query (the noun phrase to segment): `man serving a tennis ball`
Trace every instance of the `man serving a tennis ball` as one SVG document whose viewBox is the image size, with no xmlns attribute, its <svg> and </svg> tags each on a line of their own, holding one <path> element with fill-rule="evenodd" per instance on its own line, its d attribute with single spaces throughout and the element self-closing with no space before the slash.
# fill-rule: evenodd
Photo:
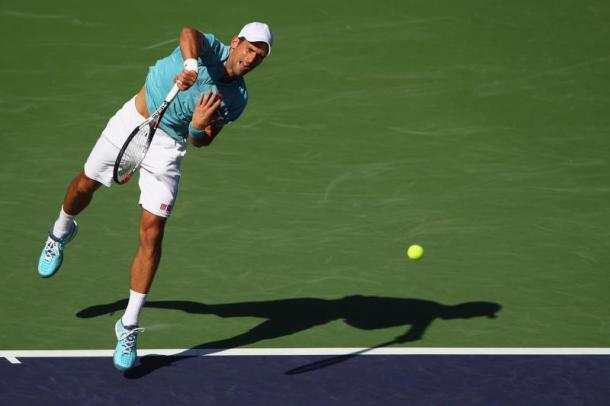
<svg viewBox="0 0 610 406">
<path fill-rule="evenodd" d="M 159 264 L 165 223 L 175 204 L 181 172 L 180 165 L 186 151 L 186 140 L 196 147 L 208 146 L 224 127 L 237 119 L 247 104 L 248 94 L 243 76 L 256 68 L 270 54 L 274 36 L 265 23 L 253 22 L 244 26 L 228 45 L 223 44 L 212 34 L 200 32 L 192 28 L 185 28 L 180 32 L 179 46 L 171 54 L 150 67 L 145 83 L 139 93 L 126 103 L 108 122 L 84 166 L 84 170 L 69 184 L 58 219 L 51 229 L 39 259 L 38 270 L 40 276 L 47 278 L 53 276 L 62 265 L 64 248 L 77 234 L 78 227 L 75 217 L 87 207 L 100 185 L 112 186 L 114 164 L 121 147 L 131 132 L 161 105 L 175 82 L 181 91 L 169 106 L 163 117 L 140 169 L 139 187 L 141 192 L 139 202 L 142 208 L 139 233 L 139 246 L 131 265 L 130 296 L 125 314 L 114 324 L 117 342 L 113 363 L 120 370 L 127 370 L 134 365 L 136 358 L 136 338 L 142 330 L 139 326 L 139 316 Z"/>
</svg>

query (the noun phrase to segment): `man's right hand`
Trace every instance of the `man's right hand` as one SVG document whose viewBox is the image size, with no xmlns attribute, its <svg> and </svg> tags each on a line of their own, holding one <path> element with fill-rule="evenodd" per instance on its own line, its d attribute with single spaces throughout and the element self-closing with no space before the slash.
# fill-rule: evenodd
<svg viewBox="0 0 610 406">
<path fill-rule="evenodd" d="M 198 76 L 198 72 L 196 71 L 184 69 L 180 73 L 180 74 L 176 76 L 174 80 L 176 84 L 181 91 L 184 91 L 190 88 L 195 82 Z"/>
</svg>

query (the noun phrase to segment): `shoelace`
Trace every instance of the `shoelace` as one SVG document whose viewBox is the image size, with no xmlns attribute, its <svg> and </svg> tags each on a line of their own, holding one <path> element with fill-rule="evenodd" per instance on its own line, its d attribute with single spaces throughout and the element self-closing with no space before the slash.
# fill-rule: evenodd
<svg viewBox="0 0 610 406">
<path fill-rule="evenodd" d="M 144 328 L 135 328 L 131 330 L 124 330 L 120 336 L 119 340 L 123 341 L 123 354 L 129 354 L 132 350 L 135 345 L 136 341 L 136 335 L 144 331 Z"/>
<path fill-rule="evenodd" d="M 45 259 L 48 263 L 49 262 L 53 259 L 53 257 L 59 254 L 59 244 L 55 241 L 51 239 L 50 238 L 45 247 Z"/>
</svg>

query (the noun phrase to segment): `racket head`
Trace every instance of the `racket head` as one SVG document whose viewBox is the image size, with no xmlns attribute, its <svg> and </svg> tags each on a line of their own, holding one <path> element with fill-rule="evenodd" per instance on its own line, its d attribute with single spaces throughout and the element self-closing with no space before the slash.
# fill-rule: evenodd
<svg viewBox="0 0 610 406">
<path fill-rule="evenodd" d="M 129 181 L 140 165 L 149 149 L 156 127 L 156 120 L 148 120 L 135 128 L 125 141 L 116 159 L 113 171 L 113 179 L 118 184 L 123 184 Z"/>
<path fill-rule="evenodd" d="M 133 130 L 123 145 L 116 159 L 113 171 L 113 179 L 118 184 L 123 184 L 129 181 L 144 159 L 152 141 L 154 134 L 160 123 L 162 117 L 170 104 L 180 91 L 178 87 L 175 83 L 161 106 L 154 112 L 152 116 L 139 126 Z"/>
</svg>

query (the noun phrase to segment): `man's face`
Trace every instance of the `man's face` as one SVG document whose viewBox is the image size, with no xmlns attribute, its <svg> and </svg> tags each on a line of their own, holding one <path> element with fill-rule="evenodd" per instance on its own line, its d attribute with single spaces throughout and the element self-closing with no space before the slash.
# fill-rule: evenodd
<svg viewBox="0 0 610 406">
<path fill-rule="evenodd" d="M 227 62 L 230 66 L 228 70 L 236 76 L 242 76 L 255 69 L 264 59 L 267 55 L 268 51 L 268 47 L 266 43 L 262 42 L 250 42 L 243 38 L 234 37 L 231 43 L 231 53 Z"/>
</svg>

